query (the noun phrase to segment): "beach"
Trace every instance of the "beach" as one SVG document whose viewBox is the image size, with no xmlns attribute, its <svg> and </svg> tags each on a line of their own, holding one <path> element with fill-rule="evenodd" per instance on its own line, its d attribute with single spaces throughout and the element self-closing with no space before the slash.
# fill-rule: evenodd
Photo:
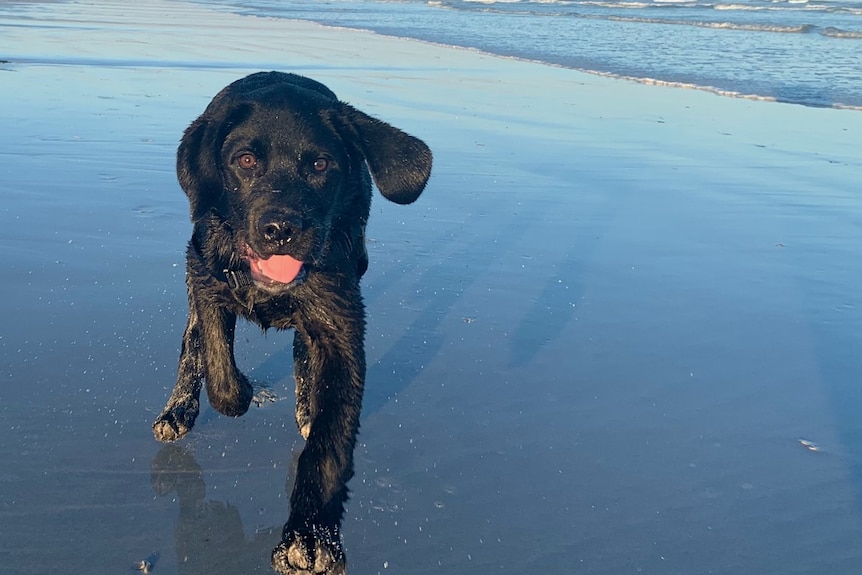
<svg viewBox="0 0 862 575">
<path fill-rule="evenodd" d="M 268 558 L 287 517 L 291 472 L 304 443 L 294 427 L 291 335 L 239 326 L 236 361 L 256 385 L 275 394 L 238 419 L 222 417 L 205 405 L 194 430 L 178 444 L 162 446 L 150 430 L 173 385 L 186 312 L 184 253 L 191 230 L 186 199 L 176 181 L 174 153 L 183 131 L 223 86 L 256 70 L 279 70 L 304 74 L 325 83 L 343 100 L 426 141 L 435 155 L 433 177 L 416 205 L 396 206 L 375 195 L 368 230 L 369 271 L 363 280 L 368 373 L 356 464 L 343 532 L 350 573 L 815 574 L 852 575 L 862 571 L 862 390 L 862 260 L 857 256 L 862 242 L 862 112 L 723 97 L 707 92 L 631 82 L 469 50 L 300 21 L 246 15 L 172 0 L 143 3 L 0 2 L 0 171 L 3 181 L 0 241 L 3 251 L 0 412 L 0 571 L 5 574 L 130 573 L 145 559 L 157 575 L 272 573 Z"/>
</svg>

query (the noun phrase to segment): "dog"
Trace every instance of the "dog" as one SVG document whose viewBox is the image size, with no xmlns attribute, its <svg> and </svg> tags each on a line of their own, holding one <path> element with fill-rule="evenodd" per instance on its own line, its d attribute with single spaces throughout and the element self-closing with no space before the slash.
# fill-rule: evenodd
<svg viewBox="0 0 862 575">
<path fill-rule="evenodd" d="M 217 94 L 202 114 L 185 131 L 177 152 L 177 178 L 189 201 L 193 231 L 186 253 L 189 317 L 182 341 L 176 386 L 153 426 L 154 436 L 163 443 L 178 440 L 191 430 L 199 411 L 199 395 L 204 384 L 210 404 L 221 414 L 235 417 L 246 413 L 253 396 L 252 386 L 234 363 L 234 333 L 238 316 L 266 328 L 294 329 L 293 349 L 297 426 L 306 443 L 298 461 L 288 520 L 284 526 L 282 540 L 272 553 L 272 567 L 280 574 L 322 573 L 334 575 L 346 574 L 346 562 L 340 530 L 352 467 L 366 372 L 364 349 L 365 313 L 359 282 L 369 265 L 364 236 L 372 197 L 372 178 L 383 197 L 398 204 L 410 204 L 420 196 L 431 174 L 432 154 L 426 143 L 341 101 L 325 85 L 301 75 L 261 71 L 233 82 Z"/>
</svg>

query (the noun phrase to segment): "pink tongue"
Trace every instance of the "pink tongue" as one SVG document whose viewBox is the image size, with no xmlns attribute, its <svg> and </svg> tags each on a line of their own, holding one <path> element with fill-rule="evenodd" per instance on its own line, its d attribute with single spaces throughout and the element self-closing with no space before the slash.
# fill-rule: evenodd
<svg viewBox="0 0 862 575">
<path fill-rule="evenodd" d="M 287 255 L 274 255 L 267 259 L 261 259 L 256 261 L 258 268 L 262 274 L 271 279 L 283 283 L 289 283 L 295 279 L 302 266 L 302 262 L 295 259 Z"/>
</svg>

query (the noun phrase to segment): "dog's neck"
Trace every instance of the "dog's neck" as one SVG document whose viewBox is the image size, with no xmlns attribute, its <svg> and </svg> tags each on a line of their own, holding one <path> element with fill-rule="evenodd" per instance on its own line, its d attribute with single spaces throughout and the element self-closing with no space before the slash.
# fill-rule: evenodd
<svg viewBox="0 0 862 575">
<path fill-rule="evenodd" d="M 231 290 L 236 291 L 254 285 L 254 281 L 250 273 L 240 268 L 233 269 L 229 268 L 223 268 L 220 275 L 211 271 L 210 274 L 217 280 L 221 282 L 226 283 Z M 211 269 L 203 254 L 196 237 L 193 234 L 190 244 L 192 249 L 190 250 L 205 269 Z"/>
</svg>

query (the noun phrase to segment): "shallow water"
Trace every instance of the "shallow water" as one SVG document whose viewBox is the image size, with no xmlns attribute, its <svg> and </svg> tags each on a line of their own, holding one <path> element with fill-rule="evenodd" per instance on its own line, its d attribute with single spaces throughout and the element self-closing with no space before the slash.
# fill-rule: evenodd
<svg viewBox="0 0 862 575">
<path fill-rule="evenodd" d="M 372 265 L 364 285 L 368 309 L 368 387 L 344 533 L 352 573 L 502 572 L 812 574 L 856 574 L 862 569 L 862 425 L 859 421 L 862 323 L 860 244 L 862 207 L 852 185 L 862 174 L 862 163 L 849 145 L 861 130 L 857 113 L 762 104 L 689 97 L 663 90 L 637 111 L 614 105 L 615 91 L 597 114 L 559 96 L 566 85 L 587 96 L 602 87 L 530 64 L 504 63 L 518 81 L 500 82 L 498 64 L 454 56 L 451 73 L 387 68 L 385 61 L 370 59 L 367 68 L 316 69 L 314 76 L 339 85 L 339 95 L 425 138 L 436 152 L 435 174 L 421 202 L 406 209 L 375 199 L 369 234 Z M 186 201 L 173 176 L 173 156 L 180 134 L 220 86 L 267 63 L 269 55 L 249 56 L 248 68 L 231 67 L 75 62 L 55 61 L 3 64 L 0 74 L 0 169 L 4 182 L 0 243 L 8 263 L 2 289 L 0 423 L 5 431 L 0 456 L 0 565 L 4 574 L 121 573 L 148 557 L 158 574 L 271 573 L 267 559 L 286 517 L 292 460 L 303 446 L 292 421 L 289 336 L 243 327 L 238 336 L 238 361 L 255 381 L 267 384 L 281 399 L 229 420 L 205 408 L 193 433 L 177 447 L 154 442 L 149 426 L 170 393 L 185 315 L 182 256 L 189 230 Z M 116 25 L 90 23 L 108 45 Z M 0 8 L 0 35 L 17 8 Z M 495 86 L 500 105 L 486 105 L 487 86 Z M 136 23 L 143 45 L 152 24 Z M 431 76 L 427 92 L 409 86 Z"/>
<path fill-rule="evenodd" d="M 257 16 L 306 19 L 331 25 L 360 28 L 400 37 L 411 37 L 448 45 L 475 48 L 496 54 L 532 60 L 613 76 L 700 89 L 736 97 L 761 98 L 814 106 L 844 106 L 862 110 L 862 4 L 857 0 L 739 0 L 733 3 L 710 0 L 431 0 L 336 0 L 324 3 L 313 0 L 285 2 L 278 0 L 254 0 L 250 2 L 218 0 L 227 9 Z"/>
</svg>

